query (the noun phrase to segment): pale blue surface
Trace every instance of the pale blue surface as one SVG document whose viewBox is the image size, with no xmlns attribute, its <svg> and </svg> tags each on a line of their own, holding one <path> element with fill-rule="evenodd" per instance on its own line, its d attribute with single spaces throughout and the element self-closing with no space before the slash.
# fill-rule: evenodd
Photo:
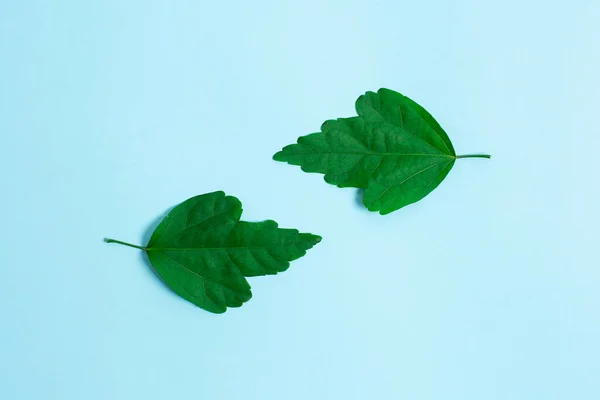
<svg viewBox="0 0 600 400">
<path fill-rule="evenodd" d="M 0 147 L 2 229 L 0 235 L 0 399 L 76 400 L 81 399 L 284 399 L 547 400 L 600 398 L 600 264 L 598 260 L 598 168 L 600 89 L 600 3 L 596 1 L 319 1 L 1 1 L 0 6 Z M 356 205 L 354 189 L 341 190 L 325 184 L 321 177 L 271 160 L 272 154 L 301 135 L 316 131 L 326 118 L 353 115 L 353 102 L 362 92 L 384 86 L 407 93 L 428 108 L 446 129 L 459 153 L 490 152 L 493 160 L 460 160 L 445 182 L 422 202 L 382 218 Z M 321 234 L 325 240 L 281 276 L 251 279 L 255 297 L 241 308 L 216 317 L 174 296 L 153 276 L 137 250 L 102 243 L 103 236 L 136 242 L 146 240 L 148 227 L 167 209 L 193 195 L 220 189 L 241 198 L 248 220 L 271 218 L 286 226 Z"/>
</svg>

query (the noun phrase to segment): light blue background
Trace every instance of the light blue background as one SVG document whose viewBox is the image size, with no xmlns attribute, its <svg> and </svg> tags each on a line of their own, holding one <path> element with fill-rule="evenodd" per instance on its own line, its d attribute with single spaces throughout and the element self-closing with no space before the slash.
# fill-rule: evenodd
<svg viewBox="0 0 600 400">
<path fill-rule="evenodd" d="M 598 260 L 598 169 L 600 86 L 600 4 L 597 0 L 419 1 L 45 1 L 1 0 L 0 7 L 0 151 L 2 227 L 0 237 L 0 399 L 16 399 L 412 399 L 439 400 L 600 399 L 600 264 Z M 319 176 L 270 160 L 273 153 L 299 136 L 316 131 L 325 119 L 353 115 L 356 96 L 383 86 L 404 92 L 423 104 L 444 125 L 459 153 L 490 152 L 493 160 L 460 160 L 443 184 L 422 202 L 384 217 L 369 213 L 356 203 L 356 190 L 330 187 Z M 193 195 L 221 189 L 243 200 L 245 220 L 276 219 L 281 225 L 321 234 L 325 240 L 280 276 L 251 279 L 255 298 L 241 308 L 219 315 L 209 314 L 176 297 L 154 277 L 139 251 L 101 242 L 105 235 L 142 244 L 164 211 Z"/>
</svg>

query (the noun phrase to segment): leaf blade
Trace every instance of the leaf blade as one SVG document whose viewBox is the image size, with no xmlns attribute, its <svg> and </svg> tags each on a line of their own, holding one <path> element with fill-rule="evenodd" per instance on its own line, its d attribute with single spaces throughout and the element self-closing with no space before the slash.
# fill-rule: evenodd
<svg viewBox="0 0 600 400">
<path fill-rule="evenodd" d="M 242 209 L 239 200 L 222 192 L 214 192 L 191 198 L 177 206 L 167 215 L 155 230 L 146 248 L 151 263 L 162 281 L 181 297 L 206 310 L 215 313 L 224 313 L 228 307 L 239 307 L 252 297 L 251 288 L 245 277 L 273 275 L 288 269 L 291 261 L 298 259 L 321 240 L 321 236 L 299 232 L 294 229 L 281 229 L 275 221 L 252 222 L 240 221 Z"/>
<path fill-rule="evenodd" d="M 389 89 L 381 88 L 377 93 L 369 91 L 359 97 L 355 105 L 358 116 L 325 121 L 320 132 L 300 137 L 295 144 L 286 146 L 273 156 L 274 160 L 300 166 L 304 172 L 323 174 L 325 182 L 340 187 L 353 187 L 365 189 L 363 201 L 367 209 L 386 214 L 421 200 L 439 186 L 452 168 L 457 157 L 449 137 L 430 113 L 410 98 Z"/>
</svg>

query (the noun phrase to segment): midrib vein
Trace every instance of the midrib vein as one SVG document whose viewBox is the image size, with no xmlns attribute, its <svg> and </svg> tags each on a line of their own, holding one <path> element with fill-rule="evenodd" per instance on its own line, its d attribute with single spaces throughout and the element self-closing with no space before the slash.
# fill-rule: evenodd
<svg viewBox="0 0 600 400">
<path fill-rule="evenodd" d="M 218 247 L 201 247 L 193 248 L 187 247 L 169 247 L 171 248 L 155 247 L 147 248 L 144 250 L 149 251 L 188 251 L 211 250 L 219 250 L 242 249 L 251 249 L 249 250 L 258 249 L 267 249 L 272 247 L 276 247 L 275 245 L 271 246 L 266 245 L 264 246 L 240 246 Z M 303 242 L 294 242 L 280 245 L 280 247 L 285 246 L 289 246 L 298 244 Z"/>
<path fill-rule="evenodd" d="M 295 153 L 298 154 L 324 154 L 328 155 L 335 154 L 349 154 L 353 155 L 374 156 L 421 156 L 428 157 L 426 156 L 434 157 L 451 158 L 453 159 L 457 157 L 451 155 L 445 154 L 413 153 L 392 153 L 360 152 L 336 151 L 325 152 L 321 151 L 313 151 L 309 153 Z"/>
</svg>

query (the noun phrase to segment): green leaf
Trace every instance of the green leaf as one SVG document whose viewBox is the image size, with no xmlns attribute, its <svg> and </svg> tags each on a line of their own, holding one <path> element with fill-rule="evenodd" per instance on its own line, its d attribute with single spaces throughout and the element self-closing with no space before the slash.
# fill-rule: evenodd
<svg viewBox="0 0 600 400">
<path fill-rule="evenodd" d="M 214 313 L 224 313 L 228 307 L 239 307 L 252 297 L 251 288 L 245 277 L 277 274 L 288 269 L 291 261 L 298 259 L 321 240 L 320 236 L 307 233 L 300 233 L 294 229 L 280 229 L 275 221 L 251 222 L 240 221 L 242 206 L 238 199 L 219 191 L 191 198 L 172 209 L 155 230 L 147 246 L 138 246 L 112 239 L 104 239 L 110 243 L 117 243 L 145 250 L 152 265 L 162 280 L 178 295 L 204 309 Z"/>
<path fill-rule="evenodd" d="M 299 166 L 305 172 L 322 173 L 326 182 L 341 187 L 354 187 L 364 189 L 363 203 L 369 210 L 387 214 L 422 199 L 437 187 L 445 178 L 458 158 L 491 158 L 486 154 L 457 156 L 448 136 L 435 119 L 421 106 L 409 98 L 397 92 L 382 88 L 377 93 L 369 92 L 359 97 L 356 103 L 357 117 L 345 118 L 326 121 L 319 132 L 300 137 L 296 144 L 288 145 L 273 156 L 275 160 Z"/>
</svg>

